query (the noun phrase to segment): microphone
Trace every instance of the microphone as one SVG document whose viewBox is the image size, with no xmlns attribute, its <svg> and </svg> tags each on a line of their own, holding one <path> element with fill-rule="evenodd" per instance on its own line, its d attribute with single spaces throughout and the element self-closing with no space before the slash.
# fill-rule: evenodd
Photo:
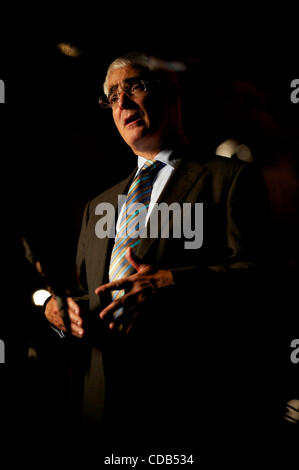
<svg viewBox="0 0 299 470">
<path fill-rule="evenodd" d="M 68 305 L 66 299 L 67 296 L 70 296 L 70 292 L 66 289 L 63 288 L 54 281 L 45 271 L 33 250 L 23 235 L 22 242 L 25 253 L 25 257 L 30 264 L 33 265 L 47 287 L 47 289 L 55 299 L 57 303 L 58 308 L 60 312 L 68 334 L 71 330 L 70 325 L 70 319 L 68 313 Z"/>
<path fill-rule="evenodd" d="M 286 409 L 284 417 L 285 420 L 292 423 L 299 424 L 299 400 L 297 399 L 293 399 L 289 401 L 288 401 L 286 405 Z"/>
</svg>

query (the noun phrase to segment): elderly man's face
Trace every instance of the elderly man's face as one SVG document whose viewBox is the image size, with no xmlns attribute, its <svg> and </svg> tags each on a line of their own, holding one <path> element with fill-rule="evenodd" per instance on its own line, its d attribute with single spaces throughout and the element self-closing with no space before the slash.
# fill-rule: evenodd
<svg viewBox="0 0 299 470">
<path fill-rule="evenodd" d="M 167 109 L 166 100 L 161 98 L 161 93 L 158 97 L 154 92 L 146 91 L 130 96 L 123 92 L 127 84 L 131 82 L 133 78 L 142 78 L 139 70 L 130 66 L 126 66 L 115 70 L 110 73 L 108 81 L 108 92 L 115 91 L 119 93 L 119 100 L 112 106 L 113 119 L 120 134 L 124 140 L 132 149 L 136 153 L 160 151 L 163 141 L 163 137 L 168 124 L 167 117 Z"/>
</svg>

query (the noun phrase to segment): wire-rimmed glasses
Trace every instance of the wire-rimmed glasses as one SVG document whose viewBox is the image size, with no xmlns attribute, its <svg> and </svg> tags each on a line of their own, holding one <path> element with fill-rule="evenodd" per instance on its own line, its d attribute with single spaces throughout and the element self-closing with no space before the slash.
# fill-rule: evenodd
<svg viewBox="0 0 299 470">
<path fill-rule="evenodd" d="M 99 104 L 104 108 L 112 108 L 116 106 L 119 102 L 120 97 L 121 93 L 125 93 L 128 97 L 137 96 L 149 91 L 149 82 L 141 79 L 135 79 L 131 82 L 127 82 L 120 90 L 118 87 L 113 88 L 107 96 L 105 95 L 101 96 L 99 100 Z"/>
</svg>

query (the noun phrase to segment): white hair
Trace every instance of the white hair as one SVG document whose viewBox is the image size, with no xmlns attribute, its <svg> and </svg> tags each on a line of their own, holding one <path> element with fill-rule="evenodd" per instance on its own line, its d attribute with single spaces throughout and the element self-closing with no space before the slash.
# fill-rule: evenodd
<svg viewBox="0 0 299 470">
<path fill-rule="evenodd" d="M 121 56 L 114 60 L 108 67 L 103 87 L 104 92 L 107 97 L 108 95 L 108 81 L 110 73 L 115 70 L 124 67 L 129 66 L 148 69 L 148 71 L 153 70 L 152 64 L 151 57 L 144 53 L 133 52 L 122 56 Z"/>
<path fill-rule="evenodd" d="M 163 60 L 141 52 L 131 52 L 131 53 L 121 56 L 114 60 L 108 67 L 103 87 L 104 92 L 107 97 L 109 93 L 108 84 L 109 77 L 112 71 L 125 67 L 130 66 L 137 69 L 143 69 L 146 75 L 156 75 L 158 79 L 168 83 L 168 96 L 171 97 L 173 103 L 176 107 L 176 112 L 172 112 L 171 116 L 177 116 L 177 121 L 176 125 L 179 138 L 186 139 L 182 128 L 181 93 L 178 77 L 176 72 L 178 71 L 185 70 L 185 64 L 174 62 L 167 62 Z"/>
</svg>

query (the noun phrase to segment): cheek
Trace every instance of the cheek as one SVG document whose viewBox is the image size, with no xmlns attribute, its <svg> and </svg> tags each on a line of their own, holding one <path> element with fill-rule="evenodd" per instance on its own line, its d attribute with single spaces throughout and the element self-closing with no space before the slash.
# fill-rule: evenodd
<svg viewBox="0 0 299 470">
<path fill-rule="evenodd" d="M 116 113 L 114 114 L 113 115 L 113 119 L 114 123 L 120 134 L 122 133 L 121 125 L 120 124 L 120 120 L 117 115 Z"/>
<path fill-rule="evenodd" d="M 112 110 L 112 114 L 113 120 L 117 128 L 119 127 L 118 122 L 119 124 L 119 119 L 118 115 L 117 110 L 113 111 Z"/>
</svg>

